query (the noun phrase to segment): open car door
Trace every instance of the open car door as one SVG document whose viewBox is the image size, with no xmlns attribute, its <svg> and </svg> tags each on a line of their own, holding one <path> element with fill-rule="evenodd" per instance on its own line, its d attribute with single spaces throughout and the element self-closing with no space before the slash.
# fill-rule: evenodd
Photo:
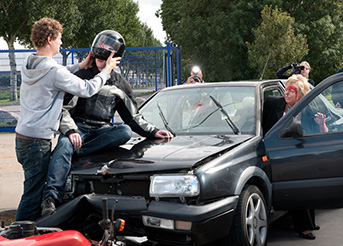
<svg viewBox="0 0 343 246">
<path fill-rule="evenodd" d="M 290 110 L 287 114 L 283 116 L 265 136 L 264 142 L 267 154 L 271 164 L 273 191 L 273 205 L 275 210 L 282 210 L 306 208 L 312 208 L 316 209 L 342 207 L 343 205 L 343 110 L 336 102 L 340 100 L 343 101 L 343 73 L 329 77 L 312 90 Z M 317 124 L 314 118 L 316 113 L 321 113 L 325 115 L 325 121 L 328 131 L 326 131 Z"/>
</svg>

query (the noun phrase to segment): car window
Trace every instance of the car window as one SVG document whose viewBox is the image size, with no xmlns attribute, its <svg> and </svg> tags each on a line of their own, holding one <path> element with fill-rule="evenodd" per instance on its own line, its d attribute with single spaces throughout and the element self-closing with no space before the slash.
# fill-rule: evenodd
<svg viewBox="0 0 343 246">
<path fill-rule="evenodd" d="M 170 128 L 177 134 L 235 134 L 228 120 L 232 121 L 241 133 L 254 134 L 256 127 L 256 111 L 254 87 L 191 87 L 180 90 L 170 90 L 160 92 L 140 109 L 140 112 L 148 122 L 156 126 L 160 129 L 166 129 L 165 123 L 162 118 L 164 117 Z M 226 114 L 230 117 L 227 119 Z"/>
<path fill-rule="evenodd" d="M 265 102 L 265 99 L 269 96 L 283 96 L 283 94 L 280 90 L 279 88 L 273 88 L 269 89 L 266 89 L 265 88 L 263 98 Z"/>
<path fill-rule="evenodd" d="M 330 86 L 312 100 L 300 113 L 296 118 L 300 123 L 303 131 L 303 135 L 306 136 L 317 134 L 322 134 L 334 132 L 343 132 L 343 110 L 340 103 L 343 103 L 343 82 L 339 82 Z M 323 118 L 324 120 L 319 119 Z"/>
</svg>

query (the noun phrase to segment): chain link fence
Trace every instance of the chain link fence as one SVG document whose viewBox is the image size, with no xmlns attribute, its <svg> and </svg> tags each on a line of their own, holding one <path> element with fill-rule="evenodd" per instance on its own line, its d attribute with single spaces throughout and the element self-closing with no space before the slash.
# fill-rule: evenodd
<svg viewBox="0 0 343 246">
<path fill-rule="evenodd" d="M 178 47 L 173 47 L 168 43 L 166 47 L 128 47 L 117 71 L 128 81 L 136 96 L 150 94 L 165 87 L 180 84 L 181 75 L 180 74 L 180 59 Z M 20 103 L 21 67 L 24 60 L 29 54 L 35 52 L 35 50 L 0 50 L 0 132 L 13 132 L 20 115 Z M 59 54 L 53 57 L 59 64 L 66 65 L 74 64 L 83 60 L 88 54 L 90 50 L 88 47 L 84 49 L 61 49 Z"/>
</svg>

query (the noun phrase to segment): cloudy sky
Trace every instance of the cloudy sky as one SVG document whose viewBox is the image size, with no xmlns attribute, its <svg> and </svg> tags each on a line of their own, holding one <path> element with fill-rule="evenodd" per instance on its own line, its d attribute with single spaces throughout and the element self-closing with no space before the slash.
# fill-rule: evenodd
<svg viewBox="0 0 343 246">
<path fill-rule="evenodd" d="M 138 16 L 141 20 L 141 21 L 146 23 L 153 31 L 155 37 L 161 41 L 161 43 L 164 43 L 165 37 L 165 33 L 162 28 L 161 19 L 160 19 L 155 16 L 155 12 L 159 9 L 162 2 L 162 0 L 135 0 L 139 5 L 140 10 L 138 14 Z M 8 47 L 5 41 L 1 38 L 0 39 L 0 49 L 8 49 Z M 15 43 L 15 49 L 23 49 L 20 45 Z"/>
<path fill-rule="evenodd" d="M 138 14 L 138 16 L 141 20 L 143 22 L 147 23 L 148 26 L 153 30 L 154 36 L 158 39 L 163 43 L 165 39 L 166 36 L 164 31 L 163 30 L 161 22 L 161 19 L 155 16 L 155 12 L 160 9 L 160 6 L 162 2 L 162 0 L 137 0 L 138 4 L 139 4 L 140 10 Z"/>
</svg>

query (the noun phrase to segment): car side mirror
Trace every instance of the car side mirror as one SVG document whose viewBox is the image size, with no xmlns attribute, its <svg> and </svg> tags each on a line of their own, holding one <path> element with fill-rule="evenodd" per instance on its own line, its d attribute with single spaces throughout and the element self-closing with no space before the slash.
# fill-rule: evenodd
<svg viewBox="0 0 343 246">
<path fill-rule="evenodd" d="M 290 125 L 289 127 L 284 127 L 286 128 L 281 129 L 280 133 L 280 137 L 283 138 L 292 137 L 296 139 L 299 138 L 303 137 L 303 133 L 302 131 L 301 124 L 297 121 L 293 121 Z"/>
</svg>

